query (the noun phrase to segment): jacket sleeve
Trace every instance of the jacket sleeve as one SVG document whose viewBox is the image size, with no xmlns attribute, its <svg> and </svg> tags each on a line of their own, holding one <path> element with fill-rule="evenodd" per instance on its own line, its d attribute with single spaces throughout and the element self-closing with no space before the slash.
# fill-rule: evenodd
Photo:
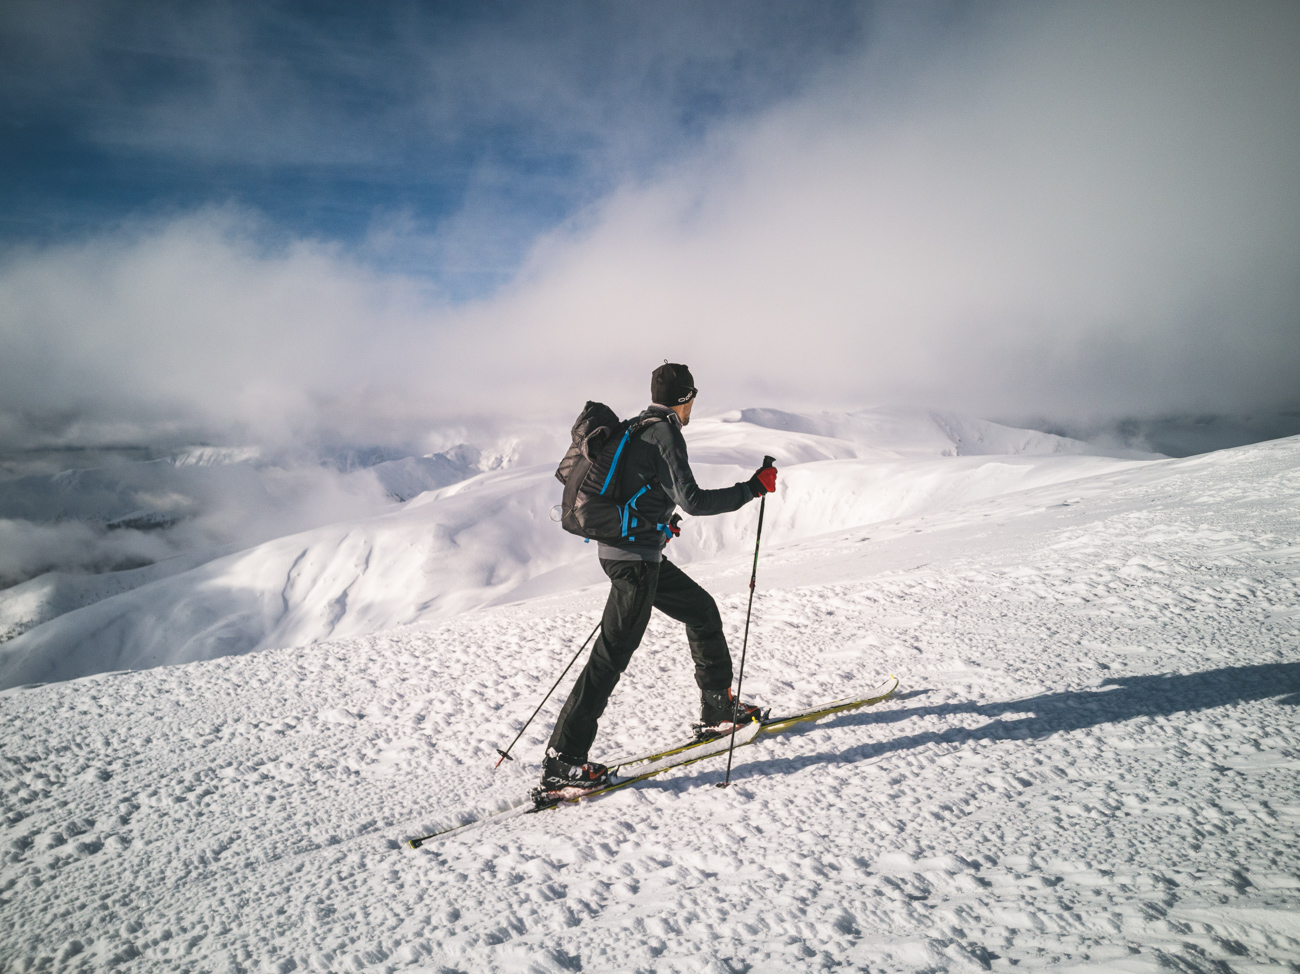
<svg viewBox="0 0 1300 974">
<path fill-rule="evenodd" d="M 716 489 L 703 489 L 697 483 L 689 464 L 686 445 L 682 432 L 667 421 L 653 424 L 650 440 L 657 447 L 656 474 L 661 485 L 684 512 L 691 516 L 715 515 L 734 511 L 748 503 L 754 496 L 746 483 L 740 481 L 731 487 Z"/>
</svg>

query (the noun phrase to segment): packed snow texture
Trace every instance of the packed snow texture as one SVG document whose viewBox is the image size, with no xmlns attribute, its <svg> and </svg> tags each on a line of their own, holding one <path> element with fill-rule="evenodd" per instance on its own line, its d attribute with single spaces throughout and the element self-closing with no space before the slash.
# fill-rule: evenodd
<svg viewBox="0 0 1300 974">
<path fill-rule="evenodd" d="M 22 593 L 0 593 L 0 620 L 19 636 L 0 646 L 0 687 L 73 678 L 103 671 L 171 664 L 368 633 L 604 580 L 587 546 L 558 528 L 551 516 L 561 491 L 552 463 L 492 470 L 419 496 L 401 507 L 361 520 L 348 520 L 270 541 L 185 571 L 156 567 L 156 579 L 139 572 L 113 596 L 110 585 L 29 582 Z M 809 537 L 849 525 L 880 521 L 1120 467 L 1116 458 L 1091 456 L 1083 442 L 947 414 L 900 409 L 806 415 L 754 409 L 692 423 L 686 432 L 693 465 L 703 487 L 722 487 L 748 478 L 766 453 L 775 456 L 782 475 L 766 532 L 774 542 Z M 671 552 L 682 563 L 740 553 L 751 543 L 758 505 L 751 505 L 736 516 L 689 520 Z M 409 473 L 415 484 L 454 473 L 444 456 L 429 472 L 405 460 L 376 466 L 392 489 Z M 60 615 L 54 598 L 74 587 L 83 598 L 102 592 L 101 599 Z"/>
<path fill-rule="evenodd" d="M 559 696 L 522 737 L 516 763 L 491 766 L 599 616 L 603 587 L 575 589 L 386 631 L 142 672 L 108 674 L 2 693 L 4 821 L 0 861 L 0 956 L 12 971 L 648 971 L 662 972 L 945 971 L 1264 972 L 1300 967 L 1300 466 L 1300 437 L 1183 460 L 1135 464 L 1064 457 L 1078 478 L 1054 482 L 1024 458 L 944 458 L 978 495 L 901 494 L 899 517 L 793 539 L 813 468 L 846 485 L 862 460 L 803 457 L 766 510 L 780 532 L 760 556 L 745 695 L 781 710 L 835 698 L 897 672 L 904 687 L 893 700 L 737 751 L 732 788 L 718 791 L 722 763 L 709 761 L 593 801 L 487 826 L 410 851 L 401 840 L 496 809 L 531 787 Z M 657 615 L 602 719 L 594 759 L 677 738 L 697 706 L 682 632 Z M 461 502 L 504 523 L 467 525 L 475 545 L 502 544 L 540 508 L 522 471 L 437 494 L 410 513 Z M 733 649 L 739 648 L 751 562 L 728 539 L 723 554 L 689 569 L 719 600 Z M 400 556 L 401 516 L 368 524 L 372 562 Z M 310 535 L 276 557 L 331 550 Z M 750 505 L 733 536 L 752 545 Z"/>
</svg>

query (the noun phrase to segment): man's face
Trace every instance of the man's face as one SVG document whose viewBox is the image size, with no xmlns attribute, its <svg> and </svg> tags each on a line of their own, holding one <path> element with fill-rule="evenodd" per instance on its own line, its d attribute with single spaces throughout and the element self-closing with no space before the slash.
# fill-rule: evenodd
<svg viewBox="0 0 1300 974">
<path fill-rule="evenodd" d="M 692 407 L 694 402 L 694 397 L 691 400 L 684 404 L 673 407 L 680 419 L 683 427 L 689 424 Z"/>
</svg>

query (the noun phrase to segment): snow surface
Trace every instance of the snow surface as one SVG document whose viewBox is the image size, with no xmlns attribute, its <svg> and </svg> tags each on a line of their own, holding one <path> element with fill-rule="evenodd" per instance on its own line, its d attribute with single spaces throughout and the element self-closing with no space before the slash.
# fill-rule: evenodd
<svg viewBox="0 0 1300 974">
<path fill-rule="evenodd" d="M 30 630 L 0 646 L 0 687 L 75 678 L 97 672 L 171 664 L 369 633 L 605 580 L 588 546 L 557 528 L 550 515 L 560 496 L 553 463 L 491 471 L 421 495 L 400 508 L 283 537 L 182 572 L 159 568 L 155 580 L 137 574 L 115 594 L 105 584 L 76 586 L 85 602 L 60 615 L 50 587 L 30 584 L 17 608 L 0 592 L 0 617 L 20 615 L 9 631 Z M 781 469 L 778 496 L 765 531 L 772 542 L 808 537 L 849 526 L 879 521 L 1126 466 L 1116 458 L 1089 456 L 1086 444 L 1052 435 L 922 410 L 878 409 L 854 413 L 800 415 L 770 410 L 747 410 L 693 423 L 686 432 L 695 471 L 704 486 L 726 486 L 749 477 L 765 453 L 774 455 Z M 758 510 L 752 504 L 737 515 L 688 521 L 672 555 L 683 563 L 740 553 L 750 546 Z M 394 487 L 408 473 L 420 484 L 440 475 L 454 476 L 446 456 L 395 461 L 366 469 Z"/>
<path fill-rule="evenodd" d="M 787 537 L 762 552 L 745 694 L 783 710 L 838 696 L 897 672 L 904 688 L 894 700 L 738 751 L 732 789 L 716 790 L 722 764 L 706 762 L 602 798 L 406 850 L 400 840 L 497 806 L 531 786 L 558 698 L 521 740 L 518 763 L 491 766 L 598 617 L 605 590 L 591 585 L 397 629 L 141 672 L 106 674 L 0 694 L 4 812 L 0 865 L 0 962 L 9 970 L 309 971 L 936 971 L 1285 972 L 1300 967 L 1300 516 L 1300 437 L 1184 460 L 1133 464 L 1066 456 L 1080 479 L 1052 481 L 1028 458 L 931 458 L 987 494 L 900 493 L 900 514 L 868 526 L 797 538 L 795 468 L 767 512 Z M 677 737 L 696 705 L 684 637 L 657 617 L 606 711 L 594 758 Z M 532 515 L 527 471 L 470 482 L 423 499 L 411 513 L 464 503 L 505 523 L 465 525 L 475 545 L 501 544 Z M 750 562 L 728 539 L 722 555 L 690 569 L 718 598 L 738 649 Z M 373 561 L 399 557 L 403 520 L 372 522 L 377 539 Z M 806 460 L 846 479 L 860 459 Z"/>
</svg>

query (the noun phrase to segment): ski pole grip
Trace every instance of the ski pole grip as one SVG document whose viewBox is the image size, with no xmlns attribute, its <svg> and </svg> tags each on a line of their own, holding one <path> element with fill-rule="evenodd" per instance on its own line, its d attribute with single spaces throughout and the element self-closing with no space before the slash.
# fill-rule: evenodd
<svg viewBox="0 0 1300 974">
<path fill-rule="evenodd" d="M 773 466 L 775 462 L 775 457 L 765 455 L 763 459 L 762 468 L 767 468 Z"/>
</svg>

